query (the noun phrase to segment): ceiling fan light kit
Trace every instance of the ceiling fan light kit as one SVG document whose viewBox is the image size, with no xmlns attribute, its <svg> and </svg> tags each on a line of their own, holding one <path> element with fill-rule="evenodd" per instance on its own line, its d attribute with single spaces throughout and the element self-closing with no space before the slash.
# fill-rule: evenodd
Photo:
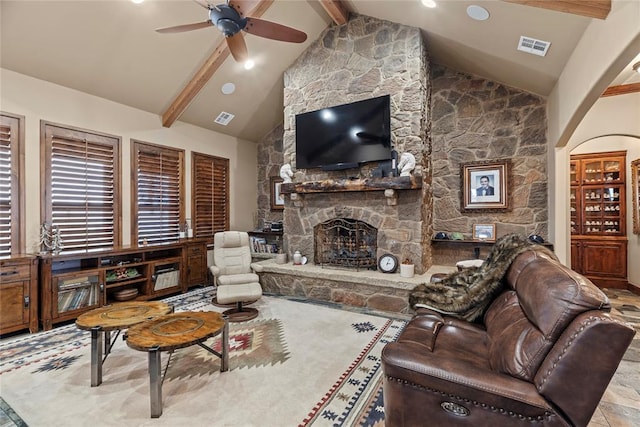
<svg viewBox="0 0 640 427">
<path fill-rule="evenodd" d="M 243 63 L 248 60 L 248 52 L 242 31 L 261 37 L 279 41 L 298 43 L 304 42 L 307 37 L 306 33 L 290 27 L 253 17 L 243 17 L 246 12 L 242 10 L 243 2 L 231 0 L 224 4 L 212 5 L 200 0 L 193 0 L 198 4 L 208 10 L 208 20 L 203 22 L 180 25 L 157 29 L 158 33 L 173 33 L 189 31 L 215 26 L 224 36 L 230 52 L 236 62 Z"/>
</svg>

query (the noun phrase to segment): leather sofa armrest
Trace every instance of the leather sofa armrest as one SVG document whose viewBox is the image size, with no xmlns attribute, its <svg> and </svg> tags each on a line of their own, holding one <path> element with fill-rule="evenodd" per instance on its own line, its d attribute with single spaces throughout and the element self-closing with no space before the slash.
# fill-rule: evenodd
<svg viewBox="0 0 640 427">
<path fill-rule="evenodd" d="M 437 335 L 440 329 L 444 324 L 444 320 L 441 315 L 428 309 L 420 308 L 411 320 L 407 328 L 414 328 L 418 330 L 416 335 L 420 335 L 423 339 L 421 340 L 423 345 L 425 345 L 428 350 L 434 351 Z"/>
</svg>

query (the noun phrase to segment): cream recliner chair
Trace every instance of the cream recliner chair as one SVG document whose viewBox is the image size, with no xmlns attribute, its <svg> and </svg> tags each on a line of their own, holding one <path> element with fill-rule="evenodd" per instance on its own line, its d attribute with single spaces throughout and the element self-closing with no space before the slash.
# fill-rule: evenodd
<svg viewBox="0 0 640 427">
<path fill-rule="evenodd" d="M 248 234 L 244 232 L 234 231 L 227 231 L 214 234 L 214 265 L 210 266 L 210 270 L 214 278 L 217 289 L 217 295 L 213 302 L 223 305 L 230 304 L 236 304 L 235 308 L 230 309 L 224 312 L 232 322 L 237 322 L 249 320 L 258 316 L 257 309 L 244 307 L 243 304 L 257 301 L 263 295 L 258 275 L 253 272 L 251 262 L 251 253 Z"/>
</svg>

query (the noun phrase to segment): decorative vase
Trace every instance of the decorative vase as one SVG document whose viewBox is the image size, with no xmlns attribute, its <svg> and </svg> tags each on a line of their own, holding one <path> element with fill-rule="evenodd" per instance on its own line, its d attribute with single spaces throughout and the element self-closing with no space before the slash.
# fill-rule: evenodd
<svg viewBox="0 0 640 427">
<path fill-rule="evenodd" d="M 294 265 L 301 265 L 302 261 L 302 253 L 301 255 L 300 251 L 295 251 L 294 255 L 293 256 L 293 261 Z"/>
<path fill-rule="evenodd" d="M 414 275 L 414 271 L 415 265 L 413 264 L 400 264 L 400 276 L 404 278 L 412 278 Z"/>
</svg>

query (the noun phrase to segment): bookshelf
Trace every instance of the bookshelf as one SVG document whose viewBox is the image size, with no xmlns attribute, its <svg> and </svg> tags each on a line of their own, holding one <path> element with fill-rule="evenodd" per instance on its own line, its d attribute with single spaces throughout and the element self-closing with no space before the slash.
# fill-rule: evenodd
<svg viewBox="0 0 640 427">
<path fill-rule="evenodd" d="M 283 241 L 282 242 L 283 231 L 248 231 L 251 248 L 252 258 L 263 259 L 274 258 L 282 247 Z"/>
<path fill-rule="evenodd" d="M 44 329 L 48 330 L 56 323 L 73 320 L 81 314 L 89 310 L 117 302 L 136 300 L 148 300 L 186 291 L 192 285 L 204 284 L 207 278 L 206 259 L 207 241 L 203 239 L 184 239 L 173 243 L 140 247 L 120 247 L 109 250 L 40 255 L 40 278 L 39 285 L 41 298 L 40 311 L 40 321 Z"/>
</svg>

